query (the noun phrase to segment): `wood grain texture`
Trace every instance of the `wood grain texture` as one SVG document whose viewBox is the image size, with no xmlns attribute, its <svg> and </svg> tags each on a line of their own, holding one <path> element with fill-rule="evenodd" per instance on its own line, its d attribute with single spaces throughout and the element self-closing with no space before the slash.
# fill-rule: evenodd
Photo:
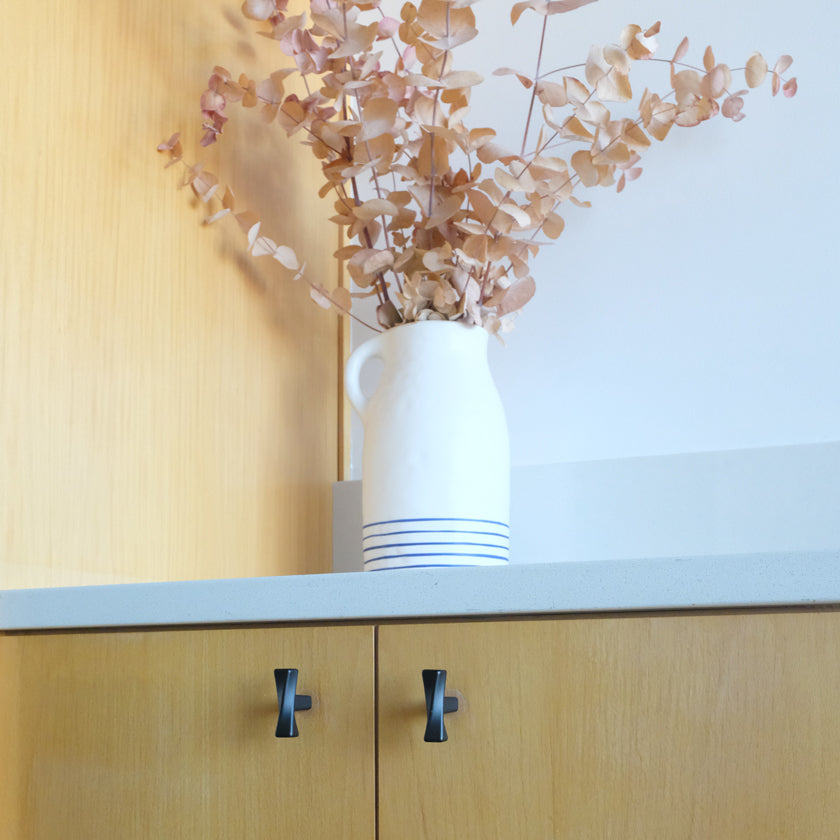
<svg viewBox="0 0 840 840">
<path fill-rule="evenodd" d="M 207 4 L 197 0 L 141 0 L 125 4 L 99 0 L 47 1 L 36 12 L 21 3 L 8 6 L 0 36 L 7 74 L 0 95 L 3 147 L 0 157 L 0 536 L 0 588 L 321 572 L 331 569 L 331 482 L 337 478 L 340 345 L 337 318 L 313 306 L 303 285 L 292 285 L 272 260 L 251 261 L 235 223 L 204 227 L 175 169 L 166 170 L 155 146 L 179 128 L 193 150 L 200 132 L 199 98 L 214 64 L 226 64 L 233 72 L 271 69 L 277 56 L 273 43 L 251 35 L 235 4 Z M 325 221 L 332 209 L 317 197 L 317 165 L 296 142 L 262 140 L 250 115 L 233 110 L 223 143 L 205 156 L 207 166 L 236 184 L 238 207 L 261 210 L 268 233 L 294 245 L 316 279 L 334 285 L 334 228 Z"/>
<path fill-rule="evenodd" d="M 0 637 L 0 650 L 16 647 L 19 683 L 17 794 L 14 811 L 5 811 L 0 824 L 1 840 L 58 840 L 62 838 L 174 838 L 216 840 L 304 837 L 314 840 L 374 837 L 374 758 L 373 629 L 364 627 L 343 628 L 198 630 Z M 275 667 L 299 668 L 298 692 L 313 695 L 313 710 L 297 713 L 298 739 L 275 739 L 277 704 L 273 675 Z M 17 826 L 6 817 L 16 812 Z"/>
<path fill-rule="evenodd" d="M 676 616 L 382 627 L 379 636 L 380 827 L 382 840 L 494 840 L 651 840 L 827 840 L 837 837 L 840 824 L 840 612 L 808 614 Z M 420 669 L 447 668 L 448 687 L 464 693 L 464 710 L 445 717 L 450 740 L 442 744 L 423 743 L 425 716 Z"/>
</svg>

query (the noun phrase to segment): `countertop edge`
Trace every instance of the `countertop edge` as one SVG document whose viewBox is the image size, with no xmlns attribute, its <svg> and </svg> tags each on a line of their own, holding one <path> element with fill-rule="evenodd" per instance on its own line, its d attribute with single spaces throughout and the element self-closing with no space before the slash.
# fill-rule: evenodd
<svg viewBox="0 0 840 840">
<path fill-rule="evenodd" d="M 840 605 L 840 552 L 826 551 L 546 563 L 505 567 L 407 570 L 162 583 L 144 583 L 39 589 L 0 590 L 0 630 L 9 631 L 230 624 L 382 620 L 658 610 Z"/>
</svg>

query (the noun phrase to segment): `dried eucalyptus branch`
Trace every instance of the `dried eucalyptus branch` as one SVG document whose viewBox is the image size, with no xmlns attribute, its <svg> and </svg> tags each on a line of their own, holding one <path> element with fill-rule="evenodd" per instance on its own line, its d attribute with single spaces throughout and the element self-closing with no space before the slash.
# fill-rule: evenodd
<svg viewBox="0 0 840 840">
<path fill-rule="evenodd" d="M 753 53 L 739 72 L 716 60 L 711 46 L 704 51 L 702 67 L 685 64 L 689 41 L 684 38 L 670 60 L 654 58 L 660 25 L 624 27 L 618 44 L 593 47 L 583 63 L 542 72 L 548 19 L 596 0 L 529 0 L 512 4 L 511 25 L 526 11 L 544 16 L 534 75 L 500 67 L 494 75 L 514 76 L 530 95 L 519 153 L 500 147 L 493 127 L 467 127 L 471 88 L 483 81 L 477 72 L 453 69 L 454 51 L 477 36 L 472 0 L 425 0 L 401 3 L 399 21 L 383 13 L 383 0 L 309 0 L 309 14 L 289 15 L 288 0 L 245 0 L 242 13 L 265 28 L 259 31 L 295 62 L 260 82 L 216 66 L 201 100 L 204 134 L 201 145 L 210 145 L 223 133 L 229 104 L 261 109 L 267 125 L 298 136 L 320 162 L 324 180 L 320 195 L 335 194 L 333 222 L 343 228 L 348 244 L 337 252 L 357 290 L 329 289 L 309 280 L 294 251 L 262 234 L 259 220 L 252 212 L 235 212 L 233 193 L 199 165 L 185 164 L 178 134 L 158 147 L 185 168 L 185 182 L 212 208 L 207 223 L 232 213 L 246 233 L 251 254 L 270 256 L 308 284 L 315 303 L 352 316 L 353 297 L 378 297 L 377 319 L 381 328 L 427 319 L 465 320 L 496 332 L 510 328 L 512 316 L 532 298 L 536 288 L 528 266 L 545 241 L 559 238 L 565 225 L 558 207 L 566 202 L 589 207 L 577 194 L 587 188 L 614 186 L 619 192 L 642 173 L 639 160 L 654 140 L 663 142 L 673 127 L 692 127 L 719 115 L 736 122 L 743 119 L 744 96 L 770 77 L 772 94 L 796 95 L 797 79 L 784 77 L 793 59 L 782 55 L 771 71 L 762 54 Z M 668 92 L 661 96 L 647 89 L 634 101 L 629 74 L 637 61 L 653 61 L 669 65 Z M 607 103 L 632 103 L 635 117 L 614 117 Z M 285 91 L 291 75 L 302 78 L 306 97 Z M 733 73 L 743 72 L 745 89 L 734 89 Z M 532 151 L 526 151 L 532 129 L 539 133 Z M 565 157 L 554 153 L 559 146 L 573 148 Z"/>
</svg>

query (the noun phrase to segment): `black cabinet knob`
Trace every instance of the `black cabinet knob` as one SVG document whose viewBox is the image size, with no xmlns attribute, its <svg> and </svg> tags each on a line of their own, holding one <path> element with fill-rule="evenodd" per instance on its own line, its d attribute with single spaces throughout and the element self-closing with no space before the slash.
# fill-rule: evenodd
<svg viewBox="0 0 840 840">
<path fill-rule="evenodd" d="M 275 736 L 281 738 L 298 737 L 299 733 L 295 718 L 295 712 L 309 710 L 312 706 L 312 699 L 310 695 L 297 695 L 296 691 L 298 676 L 298 669 L 286 668 L 284 669 L 275 669 L 274 673 L 279 709 L 279 714 Z"/>
<path fill-rule="evenodd" d="M 423 741 L 430 742 L 444 742 L 448 738 L 444 723 L 443 715 L 459 710 L 459 699 L 454 696 L 445 696 L 446 670 L 424 669 L 422 673 L 427 712 L 427 724 Z"/>
</svg>

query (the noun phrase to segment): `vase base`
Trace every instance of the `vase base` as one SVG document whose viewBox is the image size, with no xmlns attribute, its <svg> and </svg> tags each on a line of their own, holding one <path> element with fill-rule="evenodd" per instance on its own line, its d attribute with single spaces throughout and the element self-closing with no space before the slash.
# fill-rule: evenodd
<svg viewBox="0 0 840 840">
<path fill-rule="evenodd" d="M 363 531 L 364 570 L 369 571 L 404 568 L 483 566 L 506 565 L 509 561 L 509 524 L 497 520 L 453 517 L 413 517 L 390 519 L 364 524 Z"/>
</svg>

